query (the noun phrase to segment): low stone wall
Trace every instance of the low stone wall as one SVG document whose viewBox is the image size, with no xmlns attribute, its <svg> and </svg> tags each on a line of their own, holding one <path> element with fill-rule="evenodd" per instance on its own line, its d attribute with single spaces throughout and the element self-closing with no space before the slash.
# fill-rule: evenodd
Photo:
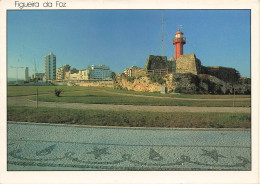
<svg viewBox="0 0 260 184">
<path fill-rule="evenodd" d="M 111 87 L 111 89 L 114 85 L 113 81 L 83 81 L 85 82 L 80 82 L 74 83 L 78 86 L 82 86 L 91 87 L 91 86 L 96 87 Z"/>
<path fill-rule="evenodd" d="M 54 85 L 61 86 L 86 86 L 101 87 L 110 87 L 112 88 L 114 86 L 114 82 L 112 81 L 72 81 L 64 82 L 66 81 L 58 82 L 57 81 L 53 83 Z"/>
<path fill-rule="evenodd" d="M 53 81 L 52 83 L 57 86 L 67 86 L 67 82 L 63 82 Z"/>
<path fill-rule="evenodd" d="M 165 85 L 161 85 L 157 83 L 152 83 L 149 78 L 149 77 L 144 76 L 142 77 L 136 78 L 131 81 L 127 80 L 127 78 L 123 75 L 118 75 L 117 78 L 114 88 L 118 88 L 136 91 L 149 92 L 160 92 L 161 88 L 161 87 L 165 87 Z"/>
</svg>

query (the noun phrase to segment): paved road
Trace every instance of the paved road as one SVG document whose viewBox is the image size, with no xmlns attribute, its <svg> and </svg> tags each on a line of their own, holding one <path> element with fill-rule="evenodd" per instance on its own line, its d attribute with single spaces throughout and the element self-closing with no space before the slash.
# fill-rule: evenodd
<svg viewBox="0 0 260 184">
<path fill-rule="evenodd" d="M 250 130 L 199 130 L 147 129 L 90 127 L 40 124 L 14 123 L 8 122 L 8 170 L 251 170 L 251 161 Z"/>
<path fill-rule="evenodd" d="M 114 111 L 139 111 L 160 112 L 221 112 L 242 113 L 250 113 L 252 108 L 248 107 L 203 107 L 181 106 L 157 106 L 135 105 L 124 105 L 102 104 L 91 104 L 75 103 L 53 102 L 39 102 L 38 105 L 40 107 L 56 107 L 60 108 L 79 109 L 105 110 Z M 29 96 L 21 96 L 19 97 L 8 97 L 8 105 L 21 106 L 28 106 L 35 107 L 37 102 L 29 100 Z"/>
</svg>

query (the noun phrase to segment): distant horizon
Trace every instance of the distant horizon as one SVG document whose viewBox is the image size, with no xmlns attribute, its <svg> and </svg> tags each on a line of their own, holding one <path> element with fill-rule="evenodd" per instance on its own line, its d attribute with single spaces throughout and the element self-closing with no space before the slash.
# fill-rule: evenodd
<svg viewBox="0 0 260 184">
<path fill-rule="evenodd" d="M 8 76 L 7 81 L 8 82 L 13 82 L 17 81 L 17 79 L 15 78 L 9 78 Z M 18 78 L 18 82 L 19 81 L 25 80 L 23 79 L 25 78 L 21 79 L 23 78 Z"/>
<path fill-rule="evenodd" d="M 104 64 L 110 67 L 111 71 L 118 73 L 123 73 L 123 70 L 131 66 L 137 66 L 143 68 L 149 55 L 162 55 L 162 16 L 164 20 L 163 33 L 163 55 L 169 58 L 174 55 L 174 47 L 172 44 L 172 39 L 177 31 L 179 26 L 182 25 L 182 31 L 187 40 L 184 46 L 184 54 L 194 53 L 198 59 L 200 59 L 203 66 L 220 66 L 234 68 L 239 71 L 242 77 L 251 77 L 250 68 L 250 10 L 39 10 L 7 10 L 7 31 L 8 35 L 7 54 L 8 78 L 16 78 L 16 69 L 10 66 L 20 67 L 24 67 L 24 69 L 18 69 L 18 78 L 24 78 L 24 72 L 25 67 L 29 67 L 29 76 L 36 72 L 40 73 L 44 73 L 44 58 L 48 53 L 53 52 L 57 58 L 56 69 L 68 63 L 72 68 L 82 70 L 93 64 L 95 65 Z"/>
</svg>

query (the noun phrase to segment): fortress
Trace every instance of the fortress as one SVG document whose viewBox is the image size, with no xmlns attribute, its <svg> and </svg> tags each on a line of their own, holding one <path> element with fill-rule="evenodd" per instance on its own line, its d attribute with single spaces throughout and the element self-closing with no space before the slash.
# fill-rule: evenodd
<svg viewBox="0 0 260 184">
<path fill-rule="evenodd" d="M 152 55 L 148 56 L 144 70 L 145 69 L 146 71 L 153 70 L 164 69 L 168 70 L 168 72 L 185 74 L 190 73 L 195 75 L 204 74 L 208 74 L 226 80 L 233 78 L 238 81 L 238 76 L 230 76 L 230 75 L 234 75 L 238 74 L 238 71 L 234 72 L 235 69 L 231 68 L 223 67 L 220 66 L 206 67 L 202 65 L 200 60 L 198 59 L 194 53 L 187 54 L 183 55 L 183 46 L 186 42 L 186 38 L 184 36 L 183 38 L 183 33 L 182 33 L 179 28 L 176 34 L 175 33 L 175 37 L 173 40 L 173 45 L 175 45 L 175 59 L 171 58 L 168 61 L 166 56 L 154 56 Z M 228 74 L 229 78 L 223 78 L 223 76 L 227 76 Z"/>
<path fill-rule="evenodd" d="M 149 55 L 144 68 L 143 69 L 136 67 L 129 68 L 125 70 L 125 76 L 117 76 L 116 86 L 120 86 L 120 88 L 127 88 L 128 90 L 143 91 L 151 91 L 149 92 L 160 91 L 160 87 L 167 87 L 170 92 L 195 93 L 229 94 L 233 93 L 236 87 L 236 93 L 247 94 L 251 92 L 251 84 L 240 86 L 240 75 L 237 69 L 218 66 L 213 66 L 209 67 L 203 66 L 201 62 L 194 53 L 187 54 L 183 55 L 183 46 L 186 42 L 186 38 L 182 36 L 185 35 L 178 29 L 173 40 L 173 44 L 175 47 L 175 58 L 172 57 L 168 60 L 166 56 L 159 56 Z M 152 82 L 155 74 L 158 83 Z"/>
</svg>

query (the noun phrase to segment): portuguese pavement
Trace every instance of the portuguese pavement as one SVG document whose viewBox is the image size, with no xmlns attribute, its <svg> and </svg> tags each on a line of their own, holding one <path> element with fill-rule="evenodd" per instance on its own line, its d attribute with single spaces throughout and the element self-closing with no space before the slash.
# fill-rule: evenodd
<svg viewBox="0 0 260 184">
<path fill-rule="evenodd" d="M 64 125 L 57 125 L 26 123 L 8 122 L 8 171 L 23 170 L 34 170 L 38 171 L 43 170 L 120 170 L 124 171 L 129 170 L 151 170 L 160 171 L 169 170 L 173 171 L 194 170 L 235 170 L 247 171 L 251 170 L 251 138 L 250 130 L 231 130 L 227 129 L 223 130 L 205 129 L 164 129 L 101 127 L 96 127 Z"/>
</svg>

